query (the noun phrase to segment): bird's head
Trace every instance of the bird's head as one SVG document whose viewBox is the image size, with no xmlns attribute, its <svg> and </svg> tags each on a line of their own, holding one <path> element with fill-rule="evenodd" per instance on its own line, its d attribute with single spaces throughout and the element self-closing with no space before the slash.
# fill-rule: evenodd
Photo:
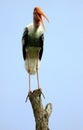
<svg viewBox="0 0 83 130">
<path fill-rule="evenodd" d="M 42 16 L 49 22 L 48 18 L 47 17 L 44 12 L 40 9 L 41 8 L 37 6 L 37 7 L 34 8 L 33 16 L 34 22 L 34 23 L 37 29 L 40 25 L 41 22 L 42 24 L 42 25 L 45 31 L 45 26 L 43 21 Z"/>
</svg>

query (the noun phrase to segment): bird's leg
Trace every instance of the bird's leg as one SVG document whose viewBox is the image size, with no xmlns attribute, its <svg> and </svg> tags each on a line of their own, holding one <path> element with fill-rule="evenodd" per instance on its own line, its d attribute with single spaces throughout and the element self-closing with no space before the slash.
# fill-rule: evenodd
<svg viewBox="0 0 83 130">
<path fill-rule="evenodd" d="M 27 102 L 30 91 L 30 62 L 29 51 L 28 53 L 28 72 L 29 84 L 29 91 L 27 96 L 25 102 Z"/>
<path fill-rule="evenodd" d="M 30 87 L 31 89 L 30 84 L 30 63 L 29 52 L 28 53 L 28 67 L 29 79 L 29 93 L 30 91 Z"/>
<path fill-rule="evenodd" d="M 38 64 L 39 54 L 39 50 L 37 53 L 37 64 L 36 65 L 37 77 L 38 89 L 40 89 L 39 80 L 38 68 Z"/>
<path fill-rule="evenodd" d="M 39 77 L 38 70 L 37 71 L 37 79 L 38 85 L 38 89 L 40 89 L 39 81 Z"/>
<path fill-rule="evenodd" d="M 31 89 L 30 84 L 30 72 L 29 75 L 29 93 L 30 91 L 30 87 Z"/>
</svg>

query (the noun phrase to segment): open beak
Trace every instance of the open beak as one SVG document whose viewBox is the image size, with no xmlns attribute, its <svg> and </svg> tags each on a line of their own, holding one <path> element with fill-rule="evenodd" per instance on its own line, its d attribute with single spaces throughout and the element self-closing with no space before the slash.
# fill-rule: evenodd
<svg viewBox="0 0 83 130">
<path fill-rule="evenodd" d="M 35 7 L 34 10 L 34 12 L 33 12 L 36 16 L 37 20 L 39 20 L 41 22 L 44 29 L 45 31 L 45 26 L 43 21 L 42 16 L 49 22 L 48 18 L 47 17 L 44 12 L 39 8 L 41 7 Z"/>
</svg>

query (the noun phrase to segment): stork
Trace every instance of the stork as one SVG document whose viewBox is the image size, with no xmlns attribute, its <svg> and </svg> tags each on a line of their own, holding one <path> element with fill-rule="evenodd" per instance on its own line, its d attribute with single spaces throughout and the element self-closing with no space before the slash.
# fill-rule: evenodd
<svg viewBox="0 0 83 130">
<path fill-rule="evenodd" d="M 42 56 L 43 52 L 44 40 L 44 34 L 45 28 L 44 23 L 42 19 L 42 15 L 49 23 L 49 21 L 47 17 L 40 7 L 39 8 L 38 6 L 34 8 L 33 15 L 33 23 L 30 24 L 25 27 L 22 38 L 22 46 L 23 58 L 25 63 L 25 67 L 29 75 L 29 92 L 31 91 L 30 76 L 31 75 L 37 74 L 37 77 L 38 89 L 40 88 L 39 79 L 38 70 L 39 66 Z"/>
</svg>

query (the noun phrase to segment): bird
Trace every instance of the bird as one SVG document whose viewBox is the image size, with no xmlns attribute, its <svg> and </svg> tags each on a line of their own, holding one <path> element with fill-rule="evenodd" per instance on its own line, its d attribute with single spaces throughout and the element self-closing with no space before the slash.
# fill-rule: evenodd
<svg viewBox="0 0 83 130">
<path fill-rule="evenodd" d="M 25 68 L 28 73 L 29 77 L 28 75 L 29 79 L 28 78 L 29 82 L 29 93 L 31 90 L 31 82 L 30 78 L 32 78 L 29 76 L 36 74 L 37 74 L 37 79 L 38 89 L 40 89 L 39 76 L 38 71 L 41 59 L 42 59 L 43 50 L 44 46 L 44 33 L 46 29 L 45 28 L 44 21 L 43 23 L 42 15 L 49 23 L 49 20 L 45 14 L 39 6 L 36 6 L 33 11 L 33 22 L 27 25 L 24 29 L 22 37 L 22 49 L 23 57 L 25 64 Z"/>
</svg>

